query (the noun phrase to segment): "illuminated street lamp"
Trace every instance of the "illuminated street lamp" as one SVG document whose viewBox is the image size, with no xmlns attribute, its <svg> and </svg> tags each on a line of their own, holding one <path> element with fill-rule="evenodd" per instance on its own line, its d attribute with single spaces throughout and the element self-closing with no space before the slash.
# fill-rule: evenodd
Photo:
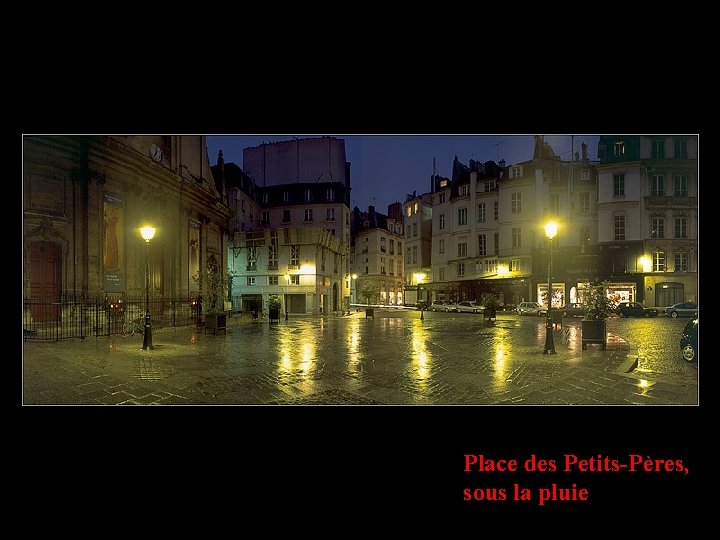
<svg viewBox="0 0 720 540">
<path fill-rule="evenodd" d="M 356 299 L 357 294 L 356 289 L 356 281 L 358 277 L 358 274 L 354 273 L 349 277 L 351 277 L 350 290 L 351 295 L 350 304 L 355 303 L 357 303 L 357 297 Z M 347 307 L 349 307 L 348 314 L 349 314 L 351 309 L 351 305 Z M 353 287 L 353 283 L 355 283 L 355 288 Z"/>
<path fill-rule="evenodd" d="M 417 284 L 417 300 L 420 306 L 421 315 L 420 318 L 421 321 L 424 321 L 423 310 L 423 305 L 420 300 L 421 283 L 425 279 L 426 275 L 423 273 L 416 273 L 415 276 Z"/>
<path fill-rule="evenodd" d="M 547 291 L 548 307 L 546 317 L 546 336 L 543 354 L 556 354 L 554 343 L 551 311 L 552 307 L 552 245 L 553 239 L 556 235 L 558 227 L 557 223 L 553 221 L 549 221 L 545 226 L 545 233 L 549 240 L 548 282 L 548 293 Z"/>
<path fill-rule="evenodd" d="M 285 321 L 288 321 L 288 303 L 287 305 L 288 297 L 288 292 L 290 281 L 290 274 L 288 273 L 286 274 L 285 275 L 286 285 L 284 298 L 285 310 Z"/>
<path fill-rule="evenodd" d="M 358 275 L 357 273 L 353 273 L 350 277 L 351 277 L 351 304 L 353 303 L 357 303 L 357 281 Z"/>
<path fill-rule="evenodd" d="M 145 261 L 146 301 L 144 335 L 142 350 L 152 350 L 154 347 L 152 341 L 152 326 L 150 314 L 149 299 L 150 286 L 149 265 L 149 245 L 155 234 L 155 228 L 148 226 L 140 228 L 141 237 L 145 240 Z"/>
</svg>

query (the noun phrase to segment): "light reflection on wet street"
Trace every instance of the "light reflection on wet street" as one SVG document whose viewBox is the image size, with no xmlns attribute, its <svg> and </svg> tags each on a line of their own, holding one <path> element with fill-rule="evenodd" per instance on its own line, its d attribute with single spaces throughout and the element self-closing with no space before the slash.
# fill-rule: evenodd
<svg viewBox="0 0 720 540">
<path fill-rule="evenodd" d="M 277 391 L 294 399 L 331 388 L 350 393 L 358 393 L 382 403 L 484 403 L 506 399 L 517 400 L 518 391 L 538 382 L 551 380 L 569 365 L 583 366 L 583 358 L 579 345 L 579 321 L 568 320 L 563 329 L 555 333 L 557 356 L 541 355 L 545 335 L 544 319 L 503 314 L 494 324 L 487 324 L 480 315 L 436 313 L 426 314 L 422 322 L 416 312 L 384 312 L 377 310 L 374 318 L 366 318 L 361 314 L 352 317 L 316 318 L 296 318 L 278 325 L 259 324 L 250 329 L 239 327 L 234 330 L 226 361 L 242 369 L 247 356 L 260 359 L 262 364 L 273 364 L 277 375 Z M 275 347 L 265 348 L 268 339 L 275 343 Z M 588 352 L 586 364 L 593 357 Z"/>
<path fill-rule="evenodd" d="M 655 318 L 611 318 L 608 322 L 608 331 L 614 332 L 624 337 L 632 349 L 636 349 L 639 357 L 639 363 L 635 371 L 639 374 L 674 374 L 692 379 L 697 377 L 698 364 L 685 362 L 682 358 L 679 342 L 683 329 L 689 319 L 683 318 L 676 319 L 665 317 Z"/>
<path fill-rule="evenodd" d="M 501 313 L 495 323 L 487 323 L 480 314 L 426 313 L 422 322 L 417 311 L 376 310 L 374 318 L 365 318 L 362 312 L 351 316 L 295 317 L 276 323 L 230 320 L 226 335 L 205 335 L 201 328 L 170 329 L 157 332 L 154 351 L 139 351 L 139 340 L 117 337 L 80 344 L 57 344 L 56 349 L 67 348 L 78 370 L 77 378 L 90 377 L 90 368 L 95 369 L 93 392 L 106 401 L 97 381 L 109 381 L 112 403 L 341 404 L 449 405 L 454 404 L 615 404 L 696 402 L 697 366 L 688 365 L 679 357 L 676 340 L 685 322 L 671 319 L 631 320 L 609 319 L 607 331 L 626 336 L 642 357 L 636 373 L 628 375 L 622 369 L 628 362 L 628 351 L 580 350 L 580 319 L 567 319 L 554 335 L 557 355 L 543 355 L 545 319 Z M 42 381 L 37 403 L 57 398 L 58 386 L 48 378 Z M 72 403 L 91 398 L 86 384 L 76 384 L 64 399 Z M 657 373 L 680 375 L 682 386 L 657 385 Z M 67 380 L 67 365 L 61 375 Z M 125 376 L 136 382 L 126 384 Z M 48 346 L 48 354 L 57 352 Z"/>
</svg>

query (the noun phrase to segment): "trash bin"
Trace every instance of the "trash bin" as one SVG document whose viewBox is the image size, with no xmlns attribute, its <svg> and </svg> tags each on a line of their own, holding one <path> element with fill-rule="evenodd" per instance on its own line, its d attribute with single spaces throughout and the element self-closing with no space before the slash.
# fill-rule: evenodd
<svg viewBox="0 0 720 540">
<path fill-rule="evenodd" d="M 371 317 L 374 319 L 374 308 L 366 308 L 366 318 Z"/>
</svg>

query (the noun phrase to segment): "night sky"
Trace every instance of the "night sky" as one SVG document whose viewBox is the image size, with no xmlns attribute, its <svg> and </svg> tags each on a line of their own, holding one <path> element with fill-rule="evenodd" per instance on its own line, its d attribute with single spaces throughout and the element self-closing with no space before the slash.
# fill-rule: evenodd
<svg viewBox="0 0 720 540">
<path fill-rule="evenodd" d="M 364 210 L 373 203 L 379 212 L 386 213 L 388 204 L 398 201 L 404 203 L 406 195 L 415 191 L 419 194 L 430 191 L 430 178 L 433 173 L 433 158 L 438 175 L 451 177 L 453 159 L 456 155 L 461 162 L 467 165 L 470 159 L 482 162 L 491 160 L 498 162 L 503 159 L 510 165 L 531 159 L 533 151 L 533 135 L 366 135 L 314 134 L 266 135 L 209 135 L 207 139 L 209 160 L 212 166 L 217 162 L 218 150 L 223 150 L 225 163 L 233 162 L 242 167 L 243 149 L 271 142 L 328 135 L 345 140 L 346 159 L 351 163 L 351 205 Z M 588 143 L 588 158 L 597 159 L 598 135 L 574 135 L 574 142 L 570 135 L 545 135 L 545 140 L 550 143 L 555 153 L 565 160 L 571 159 L 573 146 L 575 152 L 580 152 L 582 142 Z"/>
</svg>

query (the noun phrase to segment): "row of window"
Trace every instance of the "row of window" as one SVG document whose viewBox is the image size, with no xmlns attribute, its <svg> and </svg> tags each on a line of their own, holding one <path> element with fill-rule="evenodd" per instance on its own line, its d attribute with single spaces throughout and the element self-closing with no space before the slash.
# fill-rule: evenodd
<svg viewBox="0 0 720 540">
<path fill-rule="evenodd" d="M 314 221 L 314 209 L 304 209 L 304 222 Z M 327 208 L 325 219 L 327 221 L 335 221 L 336 219 L 335 208 Z M 291 210 L 288 209 L 283 210 L 282 223 L 286 224 L 291 222 Z M 270 211 L 262 211 L 262 223 L 270 223 Z"/>
<path fill-rule="evenodd" d="M 657 175 L 651 176 L 650 183 L 650 192 L 651 196 L 666 196 L 665 175 Z M 677 197 L 688 197 L 688 183 L 686 175 L 674 175 L 674 181 L 672 194 Z M 620 197 L 625 195 L 625 174 L 613 174 L 613 196 Z"/>
<path fill-rule="evenodd" d="M 393 259 L 390 259 L 390 268 L 389 275 L 394 276 L 396 273 L 398 277 L 403 277 L 403 272 L 402 261 Z M 380 257 L 380 274 L 385 275 L 389 272 L 386 271 L 386 262 L 384 257 Z M 366 265 L 363 272 L 365 275 L 369 274 L 369 268 L 367 265 L 368 259 L 366 256 L 365 261 Z"/>
<path fill-rule="evenodd" d="M 335 188 L 327 188 L 325 194 L 325 198 L 323 202 L 335 202 Z M 306 189 L 304 195 L 304 202 L 314 202 L 315 198 L 312 189 Z M 292 202 L 291 193 L 288 191 L 283 191 L 282 198 L 282 203 L 288 203 Z M 261 196 L 262 204 L 269 204 L 270 200 L 268 192 L 264 192 Z M 245 198 L 241 198 L 240 203 L 240 209 L 243 213 L 246 211 L 245 204 Z M 237 212 L 237 199 L 230 202 L 231 208 Z"/>
<path fill-rule="evenodd" d="M 488 255 L 488 249 L 487 234 L 480 234 L 478 237 L 478 245 L 477 256 L 483 256 Z M 512 247 L 517 248 L 522 247 L 522 237 L 521 228 L 512 228 Z M 465 241 L 459 241 L 457 244 L 457 256 L 460 257 L 468 256 L 468 243 Z M 445 253 L 445 239 L 440 238 L 438 241 L 438 253 L 443 254 Z M 496 254 L 499 250 L 499 233 L 494 233 L 494 251 Z M 589 231 L 586 232 L 589 238 Z"/>
<path fill-rule="evenodd" d="M 406 208 L 406 213 L 407 217 L 411 217 L 413 215 L 418 213 L 419 209 L 419 204 L 416 200 L 412 205 L 408 205 Z"/>
<path fill-rule="evenodd" d="M 335 188 L 327 188 L 325 194 L 325 202 L 335 202 Z M 304 202 L 313 202 L 315 197 L 313 190 L 308 188 L 304 193 Z M 291 195 L 289 191 L 283 191 L 282 198 L 283 203 L 291 203 Z M 265 191 L 262 195 L 261 199 L 263 204 L 269 204 L 269 193 Z"/>
<path fill-rule="evenodd" d="M 578 213 L 585 214 L 590 213 L 590 192 L 580 192 L 578 195 Z M 522 202 L 521 193 L 511 193 L 511 213 L 516 214 L 520 214 L 522 210 Z M 560 194 L 550 194 L 550 212 L 555 215 L 561 214 L 560 203 Z M 464 207 L 457 209 L 457 226 L 465 226 L 468 224 L 468 209 Z M 486 223 L 486 203 L 479 203 L 477 209 L 477 223 Z M 439 230 L 445 230 L 447 222 L 445 212 L 438 214 L 438 226 Z M 493 201 L 493 216 L 496 221 L 499 219 L 499 201 Z M 413 224 L 412 231 L 412 237 L 417 237 L 417 224 Z M 410 237 L 410 226 L 406 226 L 406 237 Z"/>
<path fill-rule="evenodd" d="M 246 271 L 257 271 L 258 267 L 258 260 L 261 248 L 259 246 L 247 245 L 247 262 Z M 278 254 L 277 237 L 275 236 L 273 241 L 271 237 L 271 245 L 267 246 L 268 254 L 268 269 L 278 269 Z M 300 245 L 291 245 L 289 267 L 292 269 L 300 268 Z M 327 252 L 324 248 L 321 252 L 320 271 L 326 272 L 326 262 Z M 334 273 L 338 274 L 341 257 L 337 254 L 333 254 L 334 269 Z"/>
<path fill-rule="evenodd" d="M 667 270 L 666 265 L 666 252 L 661 251 L 657 251 L 652 253 L 652 272 L 663 272 Z M 688 254 L 684 251 L 679 251 L 674 253 L 674 270 L 684 272 L 688 270 Z"/>
<path fill-rule="evenodd" d="M 651 220 L 651 231 L 650 236 L 654 239 L 662 239 L 666 238 L 665 233 L 665 218 L 661 217 L 653 217 Z M 680 239 L 684 239 L 688 237 L 687 226 L 687 218 L 683 217 L 676 217 L 674 220 L 674 238 Z"/>
<path fill-rule="evenodd" d="M 668 257 L 667 252 L 657 249 L 651 253 L 651 262 L 649 268 L 644 268 L 636 255 L 614 255 L 612 261 L 612 271 L 618 273 L 643 271 L 662 272 L 672 271 L 679 272 L 687 272 L 689 257 L 688 252 L 684 250 L 673 251 L 672 258 L 674 265 L 672 269 L 667 265 Z"/>
<path fill-rule="evenodd" d="M 654 175 L 651 179 L 650 196 L 662 196 L 666 195 L 664 175 Z M 688 183 L 686 175 L 675 175 L 673 195 L 680 197 L 688 197 Z M 591 213 L 590 192 L 579 192 L 577 213 L 584 214 Z M 617 197 L 625 196 L 625 174 L 614 174 L 613 179 L 613 195 Z M 511 193 L 511 214 L 520 214 L 522 210 L 522 193 Z M 550 194 L 550 213 L 557 215 L 561 214 L 560 201 L 560 194 Z M 457 208 L 457 226 L 464 226 L 468 225 L 468 211 L 467 207 Z M 486 203 L 479 203 L 477 209 L 477 223 L 486 223 Z M 412 230 L 410 225 L 406 225 L 406 237 L 417 237 L 417 224 L 413 223 Z M 438 216 L 438 228 L 443 231 L 446 227 L 446 214 L 441 212 Z M 494 200 L 494 220 L 498 220 L 499 214 L 499 202 Z M 443 196 L 439 202 L 443 202 Z"/>
<path fill-rule="evenodd" d="M 511 259 L 509 267 L 499 265 L 497 259 L 482 261 L 475 262 L 475 275 L 478 276 L 490 274 L 495 274 L 506 270 L 512 272 L 522 272 L 523 268 L 522 259 Z M 652 253 L 652 272 L 664 272 L 668 270 L 666 266 L 666 253 L 662 251 L 657 251 Z M 674 253 L 674 271 L 679 272 L 686 272 L 688 269 L 688 253 L 685 251 L 679 251 Z M 635 260 L 630 258 L 623 258 L 621 264 L 614 260 L 613 271 L 616 272 L 637 271 L 634 265 L 628 265 L 628 261 Z M 455 264 L 455 277 L 461 278 L 466 276 L 467 263 L 462 262 Z M 442 266 L 437 269 L 438 273 L 438 281 L 446 281 L 446 268 Z"/>
<path fill-rule="evenodd" d="M 407 226 L 406 224 L 406 231 L 405 235 L 408 239 L 409 238 L 411 237 L 411 229 L 412 231 L 412 237 L 416 237 L 417 237 L 418 233 L 418 224 L 413 222 L 412 226 L 408 224 Z"/>
<path fill-rule="evenodd" d="M 504 270 L 512 272 L 522 272 L 523 268 L 522 259 L 512 259 L 510 262 L 510 267 L 501 267 L 498 263 L 498 259 L 486 260 L 484 265 L 482 260 L 475 263 L 475 275 L 477 276 L 491 274 L 496 274 L 501 271 Z M 466 276 L 466 270 L 467 264 L 463 262 L 455 264 L 455 277 L 461 278 Z M 438 267 L 438 281 L 445 281 L 446 277 L 445 272 L 445 267 Z"/>
<path fill-rule="evenodd" d="M 651 238 L 661 239 L 666 238 L 665 227 L 665 218 L 661 217 L 651 217 L 651 227 L 650 234 Z M 682 216 L 674 218 L 674 239 L 688 239 L 688 222 L 687 217 Z M 626 216 L 623 214 L 618 214 L 614 216 L 614 240 L 626 240 Z"/>
<path fill-rule="evenodd" d="M 478 237 L 478 245 L 477 256 L 485 256 L 490 254 L 488 250 L 487 234 L 480 234 Z M 522 247 L 522 237 L 521 228 L 512 228 L 512 247 L 517 248 Z M 580 243 L 584 245 L 588 243 L 590 239 L 590 226 L 579 226 L 579 235 Z M 460 241 L 457 245 L 457 257 L 468 256 L 468 243 Z M 494 245 L 494 253 L 499 253 L 499 233 L 493 233 Z M 445 253 L 445 239 L 438 239 L 438 253 L 442 254 Z"/>
<path fill-rule="evenodd" d="M 626 240 L 626 216 L 623 214 L 614 215 L 614 240 Z M 674 238 L 679 239 L 684 239 L 688 238 L 688 222 L 687 217 L 682 216 L 674 218 Z M 653 217 L 651 220 L 651 238 L 665 238 L 665 218 L 661 217 Z M 522 241 L 521 228 L 512 228 L 512 247 L 522 247 Z M 479 235 L 479 254 L 484 256 L 487 246 L 485 239 L 485 235 Z M 589 239 L 589 227 L 583 225 L 580 236 L 581 241 Z M 444 239 L 439 239 L 439 253 L 445 253 Z M 444 229 L 445 225 L 444 214 L 440 214 L 439 219 L 440 229 Z M 461 253 L 462 248 L 459 243 L 458 248 L 458 256 L 462 256 L 466 253 Z M 498 233 L 495 233 L 495 241 L 497 246 Z"/>
<path fill-rule="evenodd" d="M 688 220 L 686 216 L 674 217 L 674 239 L 688 239 Z M 623 214 L 614 215 L 614 240 L 622 241 L 626 239 L 626 216 Z M 661 217 L 653 217 L 651 220 L 651 230 L 650 237 L 656 239 L 661 239 L 666 238 L 665 225 L 665 218 Z M 517 248 L 522 247 L 522 232 L 520 227 L 512 228 L 512 247 Z M 478 255 L 487 255 L 487 242 L 486 235 L 483 234 L 478 236 Z M 580 226 L 580 239 L 581 243 L 586 243 L 590 237 L 590 226 Z M 463 256 L 467 255 L 467 243 L 458 243 L 458 256 Z M 445 253 L 445 239 L 438 239 L 438 253 Z M 407 264 L 416 264 L 415 257 L 410 255 L 410 249 L 408 247 Z M 495 247 L 495 252 L 499 251 L 498 250 L 499 237 L 498 233 L 494 233 Z"/>
<path fill-rule="evenodd" d="M 673 139 L 673 157 L 677 159 L 688 159 L 688 148 L 687 139 L 683 137 L 677 137 Z M 651 159 L 662 159 L 666 158 L 666 138 L 656 138 L 651 140 Z M 623 157 L 626 152 L 626 146 L 624 141 L 618 141 L 614 143 L 614 157 Z"/>
<path fill-rule="evenodd" d="M 381 236 L 380 239 L 380 252 L 385 253 L 388 251 L 386 248 L 386 238 Z M 391 238 L 389 242 L 389 254 L 394 255 L 395 253 L 395 240 Z M 402 254 L 402 242 L 398 242 L 398 254 Z M 363 253 L 368 253 L 369 249 L 366 245 L 362 250 Z M 369 242 L 369 237 L 365 236 L 365 243 Z"/>
<path fill-rule="evenodd" d="M 279 285 L 279 276 L 266 276 L 268 280 L 265 280 L 265 276 L 246 276 L 246 285 L 250 286 L 263 285 Z M 300 275 L 290 275 L 289 285 L 300 285 Z M 259 283 L 262 281 L 264 283 Z"/>
</svg>

